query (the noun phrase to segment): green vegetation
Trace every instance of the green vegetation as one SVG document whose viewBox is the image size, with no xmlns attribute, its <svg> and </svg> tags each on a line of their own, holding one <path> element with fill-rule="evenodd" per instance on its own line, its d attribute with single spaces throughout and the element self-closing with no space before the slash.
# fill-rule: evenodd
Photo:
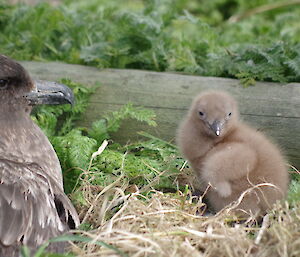
<svg viewBox="0 0 300 257">
<path fill-rule="evenodd" d="M 41 106 L 33 112 L 32 117 L 35 121 L 44 131 L 53 145 L 61 162 L 65 180 L 65 189 L 68 194 L 80 186 L 82 180 L 89 180 L 92 184 L 104 187 L 109 185 L 123 175 L 128 184 L 134 184 L 141 188 L 147 185 L 148 189 L 154 188 L 175 191 L 177 186 L 174 183 L 175 176 L 179 173 L 179 169 L 183 162 L 179 155 L 175 146 L 144 133 L 143 135 L 149 139 L 144 142 L 137 142 L 122 146 L 118 144 L 110 144 L 102 154 L 100 155 L 90 164 L 92 154 L 96 151 L 103 141 L 111 138 L 110 133 L 117 131 L 121 124 L 122 120 L 129 118 L 144 122 L 151 126 L 156 126 L 155 119 L 155 115 L 152 111 L 139 107 L 135 107 L 130 103 L 122 107 L 116 112 L 109 113 L 93 123 L 90 129 L 75 126 L 75 122 L 85 110 L 88 99 L 93 90 L 86 88 L 79 84 L 74 83 L 68 80 L 61 81 L 72 88 L 76 98 L 76 104 L 73 108 L 68 105 L 59 107 L 45 106 Z"/>
<path fill-rule="evenodd" d="M 300 80 L 300 40 L 299 35 L 300 29 L 299 20 L 300 10 L 299 5 L 291 5 L 294 1 L 255 0 L 251 1 L 239 0 L 133 0 L 91 0 L 87 1 L 83 0 L 75 1 L 67 0 L 57 7 L 44 3 L 33 6 L 19 5 L 13 6 L 7 5 L 4 0 L 0 6 L 0 36 L 1 52 L 17 59 L 32 60 L 58 60 L 70 63 L 77 63 L 101 67 L 146 69 L 161 71 L 177 71 L 200 75 L 211 76 L 236 77 L 242 79 L 244 83 L 251 84 L 258 80 L 288 82 Z M 252 8 L 266 4 L 271 10 L 259 13 L 251 12 Z M 280 8 L 275 8 L 278 3 L 283 3 Z M 246 13 L 237 18 L 233 15 Z"/>
</svg>

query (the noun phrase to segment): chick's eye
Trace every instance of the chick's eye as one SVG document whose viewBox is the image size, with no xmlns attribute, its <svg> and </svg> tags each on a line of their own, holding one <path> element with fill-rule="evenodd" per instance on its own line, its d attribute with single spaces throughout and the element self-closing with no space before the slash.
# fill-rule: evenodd
<svg viewBox="0 0 300 257">
<path fill-rule="evenodd" d="M 9 81 L 4 79 L 0 79 L 0 89 L 6 89 L 8 85 Z"/>
<path fill-rule="evenodd" d="M 229 118 L 232 114 L 230 111 L 228 114 Z"/>
<path fill-rule="evenodd" d="M 204 115 L 204 113 L 200 111 L 199 114 L 202 118 Z"/>
</svg>

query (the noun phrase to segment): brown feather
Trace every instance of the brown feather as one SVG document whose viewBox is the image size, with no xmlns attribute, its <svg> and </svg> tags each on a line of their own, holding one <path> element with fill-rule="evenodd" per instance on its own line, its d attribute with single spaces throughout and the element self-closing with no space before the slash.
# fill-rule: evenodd
<svg viewBox="0 0 300 257">
<path fill-rule="evenodd" d="M 239 120 L 239 114 L 237 105 L 233 98 L 225 92 L 215 91 L 208 91 L 196 97 L 186 117 L 178 129 L 177 141 L 183 155 L 187 158 L 200 182 L 201 186 L 200 190 L 203 192 L 210 182 L 212 186 L 207 195 L 210 204 L 216 212 L 239 198 L 244 191 L 256 185 L 264 183 L 272 183 L 274 187 L 265 185 L 251 191 L 251 193 L 247 194 L 236 209 L 236 213 L 241 213 L 250 212 L 254 215 L 263 215 L 269 210 L 276 201 L 284 198 L 287 192 L 288 186 L 288 174 L 283 156 L 277 146 L 272 143 L 260 132 L 246 125 Z M 242 212 L 237 211 L 239 208 Z"/>
<path fill-rule="evenodd" d="M 0 256 L 18 256 L 20 245 L 27 245 L 33 250 L 49 239 L 59 235 L 79 225 L 79 219 L 76 211 L 68 198 L 64 193 L 61 169 L 59 161 L 51 144 L 38 126 L 34 124 L 29 115 L 30 107 L 23 96 L 24 92 L 30 91 L 33 87 L 32 81 L 22 66 L 4 56 L 0 55 L 0 78 L 9 82 L 7 87 L 0 88 Z"/>
</svg>

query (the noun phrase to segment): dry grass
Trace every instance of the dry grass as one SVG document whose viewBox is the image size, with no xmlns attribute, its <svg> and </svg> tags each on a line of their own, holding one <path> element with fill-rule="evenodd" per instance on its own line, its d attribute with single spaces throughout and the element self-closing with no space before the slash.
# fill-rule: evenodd
<svg viewBox="0 0 300 257">
<path fill-rule="evenodd" d="M 122 174 L 115 182 L 104 188 L 90 184 L 88 178 L 93 180 L 92 176 L 83 176 L 81 186 L 78 190 L 83 196 L 86 203 L 77 206 L 82 223 L 91 224 L 94 229 L 86 231 L 78 230 L 73 233 L 92 239 L 89 243 L 77 243 L 72 245 L 72 250 L 76 255 L 84 257 L 91 256 L 103 256 L 164 257 L 182 256 L 237 257 L 249 256 L 258 257 L 277 257 L 300 256 L 300 203 L 295 203 L 291 207 L 287 202 L 279 203 L 267 214 L 259 224 L 251 217 L 242 223 L 232 216 L 230 210 L 239 203 L 232 204 L 215 215 L 204 215 L 207 207 L 202 201 L 202 197 L 195 197 L 187 188 L 185 192 L 167 193 L 151 190 L 146 194 L 144 188 L 139 190 L 135 185 L 130 185 Z M 181 170 L 182 174 L 177 178 L 184 184 L 193 184 L 194 179 L 191 172 L 183 166 Z M 91 159 L 90 168 L 94 158 L 102 153 L 107 145 L 106 140 L 93 155 Z M 102 247 L 99 242 L 107 244 Z"/>
<path fill-rule="evenodd" d="M 202 216 L 205 206 L 199 198 L 193 197 L 189 191 L 185 193 L 167 194 L 155 191 L 151 191 L 147 196 L 140 194 L 136 188 L 132 194 L 125 193 L 128 188 L 121 178 L 109 187 L 103 188 L 92 186 L 87 183 L 81 189 L 88 204 L 79 208 L 81 211 L 80 216 L 83 221 L 93 225 L 95 229 L 88 231 L 76 231 L 75 233 L 89 237 L 94 241 L 102 241 L 120 250 L 124 255 L 137 257 L 142 256 L 212 256 L 225 257 L 258 256 L 300 256 L 300 212 L 298 207 L 290 208 L 287 203 L 279 204 L 266 216 L 259 226 L 253 220 L 249 220 L 245 223 L 239 224 L 229 216 L 226 209 L 214 216 Z M 96 245 L 91 243 L 73 245 L 72 251 L 79 256 L 120 256 L 115 250 Z"/>
</svg>

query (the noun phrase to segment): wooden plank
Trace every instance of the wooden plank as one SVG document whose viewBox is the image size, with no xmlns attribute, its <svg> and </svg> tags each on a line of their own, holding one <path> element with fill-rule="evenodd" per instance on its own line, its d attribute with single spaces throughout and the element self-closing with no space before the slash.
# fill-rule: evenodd
<svg viewBox="0 0 300 257">
<path fill-rule="evenodd" d="M 174 140 L 176 129 L 195 95 L 204 90 L 211 89 L 222 89 L 231 93 L 239 102 L 242 119 L 261 130 L 274 139 L 288 156 L 293 165 L 300 167 L 300 83 L 285 84 L 260 82 L 253 86 L 245 88 L 239 84 L 239 80 L 220 78 L 192 76 L 178 74 L 131 70 L 121 70 L 109 69 L 101 70 L 91 67 L 58 63 L 23 62 L 23 64 L 35 78 L 53 80 L 58 80 L 62 78 L 70 78 L 75 81 L 88 85 L 101 84 L 101 86 L 91 98 L 90 104 L 86 114 L 80 123 L 85 126 L 89 126 L 92 121 L 100 118 L 102 114 L 110 110 L 114 110 L 131 101 L 134 105 L 140 105 L 152 109 L 156 112 L 158 125 L 155 129 L 133 121 L 125 121 L 120 131 L 114 135 L 115 141 L 125 142 L 136 137 L 136 132 L 142 130 L 146 131 L 166 140 Z"/>
</svg>

